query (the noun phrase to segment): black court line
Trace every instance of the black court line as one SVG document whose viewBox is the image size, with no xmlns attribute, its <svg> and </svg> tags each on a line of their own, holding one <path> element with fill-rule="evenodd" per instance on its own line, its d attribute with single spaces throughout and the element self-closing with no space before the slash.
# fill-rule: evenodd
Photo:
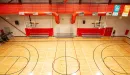
<svg viewBox="0 0 130 75">
<path fill-rule="evenodd" d="M 94 49 L 93 54 L 93 58 L 94 62 L 102 74 L 104 75 L 101 71 L 97 64 L 96 63 L 94 54 L 95 50 L 102 44 L 99 45 Z M 53 42 L 51 41 L 8 41 L 11 42 Z M 76 41 L 112 41 L 110 40 L 73 40 Z M 122 40 L 113 40 L 116 41 L 124 41 Z M 63 41 L 65 40 L 61 40 L 59 41 Z M 104 42 L 102 45 L 105 44 Z M 55 39 L 54 43 L 56 41 Z M 70 41 L 72 40 L 67 40 Z"/>
<path fill-rule="evenodd" d="M 36 62 L 32 70 L 31 71 L 32 73 L 35 68 L 37 64 L 39 59 L 39 55 L 38 51 L 33 45 L 27 44 L 25 44 L 31 46 L 32 47 L 36 50 L 38 57 Z M 29 50 L 28 49 L 29 55 L 29 61 L 30 63 L 31 54 Z M 18 74 L 19 75 L 22 73 L 22 72 L 27 66 Z M 23 47 L 24 47 L 24 46 L 23 45 Z M 25 46 L 25 48 L 26 48 L 26 47 Z"/>
<path fill-rule="evenodd" d="M 39 57 L 39 53 L 37 49 L 36 49 L 37 48 L 32 45 L 28 44 L 26 45 L 29 45 L 35 49 L 38 56 L 37 59 L 37 60 L 34 67 L 33 68 L 31 72 L 34 70 L 38 63 Z"/>
<path fill-rule="evenodd" d="M 18 57 L 16 61 L 15 59 L 15 61 L 12 65 L 7 71 L 5 74 L 6 75 L 15 64 L 19 59 L 21 57 Z"/>
<path fill-rule="evenodd" d="M 73 41 L 71 40 L 48 40 L 46 41 L 8 41 L 11 42 L 50 42 L 63 41 Z M 76 41 L 112 41 L 110 40 L 73 40 Z M 122 40 L 113 40 L 116 41 L 124 41 Z"/>
<path fill-rule="evenodd" d="M 81 75 L 80 67 L 80 63 L 78 59 L 77 54 L 74 43 L 74 41 L 72 40 L 75 53 L 77 61 L 79 62 L 79 67 L 80 75 Z"/>
<path fill-rule="evenodd" d="M 52 64 L 52 67 L 55 72 L 61 75 L 71 75 L 78 72 L 80 68 L 80 63 L 76 58 L 69 56 L 67 56 L 66 51 L 66 41 L 64 41 L 65 43 L 65 56 L 62 56 L 55 59 Z M 54 64 L 55 66 L 55 61 L 56 61 L 61 58 L 65 58 L 66 66 L 66 74 L 61 73 L 56 70 L 55 71 Z M 77 61 L 78 63 L 78 69 L 74 72 L 70 74 L 68 74 L 67 69 L 68 71 L 67 66 L 67 58 L 71 58 Z M 55 55 L 56 57 L 56 52 Z M 57 40 L 57 42 L 58 42 L 58 41 Z M 57 43 L 57 45 L 58 45 L 58 44 Z M 57 50 L 56 51 L 57 53 Z"/>
<path fill-rule="evenodd" d="M 96 62 L 95 57 L 95 53 L 96 49 L 102 45 L 106 44 L 108 43 L 103 43 L 101 44 L 100 44 L 94 49 L 93 54 L 93 59 L 95 64 L 101 73 L 104 75 L 104 74 L 101 70 Z"/>
<path fill-rule="evenodd" d="M 18 75 L 20 75 L 27 66 L 29 64 L 31 56 L 31 54 L 28 48 L 25 47 L 20 45 L 16 45 L 19 46 L 20 46 L 24 48 L 28 51 L 29 55 L 29 59 L 28 57 L 29 60 L 25 67 L 24 68 Z"/>
<path fill-rule="evenodd" d="M 55 71 L 54 64 L 55 66 L 55 61 L 56 61 L 61 58 L 65 58 L 65 56 L 61 56 L 61 57 L 56 58 L 52 64 L 52 67 L 55 72 L 61 75 L 71 75 L 78 72 L 80 68 L 79 69 L 80 63 L 76 58 L 70 56 L 66 56 L 67 58 L 71 58 L 77 61 L 78 63 L 78 69 L 74 72 L 70 74 L 65 74 L 61 73 L 56 70 Z"/>
<path fill-rule="evenodd" d="M 105 62 L 106 59 L 110 57 L 112 58 L 117 57 L 125 57 L 123 58 L 128 57 L 130 57 L 130 56 L 108 56 L 104 58 L 103 61 L 109 69 L 120 74 L 130 74 L 130 73 L 125 72 L 127 73 L 122 73 L 114 70 L 109 67 Z M 117 63 L 119 62 L 116 62 L 118 66 L 122 66 L 119 64 Z M 124 69 L 124 71 L 125 71 L 125 70 Z"/>
<path fill-rule="evenodd" d="M 112 57 L 116 62 L 122 69 L 126 74 L 128 74 L 121 66 L 116 60 L 114 57 Z"/>
<path fill-rule="evenodd" d="M 55 61 L 58 48 L 58 41 L 57 39 L 56 49 L 55 53 L 54 60 Z M 52 75 L 53 75 L 53 71 L 54 69 L 53 64 L 55 63 L 52 63 Z"/>
<path fill-rule="evenodd" d="M 24 49 L 27 50 L 29 54 L 29 57 L 27 58 L 28 59 L 28 61 L 26 65 L 24 68 L 16 72 L 13 72 L 13 73 L 7 75 L 15 74 L 15 73 L 20 72 L 18 75 L 20 75 L 25 68 L 26 68 L 30 61 L 30 58 L 31 58 L 31 54 L 28 48 L 25 47 L 21 45 L 16 45 L 17 46 L 23 47 Z M 38 53 L 38 50 L 33 46 L 29 44 L 26 44 L 34 48 L 36 51 L 38 56 L 37 61 L 31 72 L 34 70 L 38 62 L 38 59 L 39 59 L 39 53 Z M 7 56 L 2 56 L 2 57 L 7 57 Z M 16 57 L 19 57 L 19 56 L 16 56 Z M 3 75 L 3 74 L 0 74 L 0 75 Z M 26 58 L 26 57 L 23 57 Z M 15 45 L 14 46 L 15 46 Z M 9 56 L 10 57 L 10 56 Z M 12 56 L 11 56 L 12 57 Z M 14 56 L 15 57 L 15 56 Z M 20 71 L 21 71 L 21 72 Z"/>
<path fill-rule="evenodd" d="M 115 75 L 112 70 L 108 67 L 104 61 L 103 56 L 103 51 L 107 48 L 111 46 L 118 45 L 124 45 L 122 44 L 111 44 L 113 45 L 109 45 L 104 48 L 101 52 L 101 57 L 103 62 L 108 69 Z M 121 73 L 117 72 L 120 74 L 123 74 Z M 126 44 L 127 44 L 127 43 L 126 42 Z"/>
<path fill-rule="evenodd" d="M 14 74 L 18 72 L 20 72 L 18 75 L 26 68 L 30 60 L 31 55 L 30 55 L 30 51 L 28 50 L 28 48 L 25 47 L 20 45 L 12 45 L 12 46 L 19 46 L 25 49 L 25 50 L 27 50 L 29 54 L 29 58 L 27 63 L 25 67 L 19 71 L 16 72 L 13 72 L 14 73 L 8 74 L 11 75 L 11 74 Z M 7 56 L 3 56 L 3 57 L 7 57 Z M 21 71 L 21 72 L 20 71 Z M 1 74 L 0 74 L 1 75 Z M 3 74 L 2 75 L 3 75 Z"/>
<path fill-rule="evenodd" d="M 25 58 L 27 60 L 27 64 L 29 62 L 28 58 L 21 56 L 0 56 L 1 57 L 6 57 L 17 58 L 15 57 L 19 58 L 22 57 L 20 58 Z M 19 72 L 24 69 L 24 67 L 18 71 L 8 74 L 0 74 L 1 75 L 9 75 L 14 74 L 18 72 Z M 27 65 L 26 63 L 25 67 Z M 12 64 L 11 66 L 13 66 Z"/>
<path fill-rule="evenodd" d="M 67 56 L 66 51 L 66 40 L 65 43 L 65 57 L 66 69 L 66 75 L 68 75 L 67 70 L 68 70 L 67 67 L 67 59 L 66 54 Z"/>
</svg>

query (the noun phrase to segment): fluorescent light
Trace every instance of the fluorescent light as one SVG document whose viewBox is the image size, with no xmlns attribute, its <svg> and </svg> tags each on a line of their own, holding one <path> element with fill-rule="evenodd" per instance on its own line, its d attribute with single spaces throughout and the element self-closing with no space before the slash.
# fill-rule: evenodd
<svg viewBox="0 0 130 75">
<path fill-rule="evenodd" d="M 28 74 L 30 75 L 34 75 L 32 71 L 31 73 Z"/>
<path fill-rule="evenodd" d="M 76 75 L 76 73 L 71 74 L 74 75 Z"/>
<path fill-rule="evenodd" d="M 52 75 L 52 73 L 50 72 L 48 72 L 48 75 Z"/>
<path fill-rule="evenodd" d="M 96 75 L 101 75 L 101 73 L 99 72 L 97 72 Z"/>
</svg>

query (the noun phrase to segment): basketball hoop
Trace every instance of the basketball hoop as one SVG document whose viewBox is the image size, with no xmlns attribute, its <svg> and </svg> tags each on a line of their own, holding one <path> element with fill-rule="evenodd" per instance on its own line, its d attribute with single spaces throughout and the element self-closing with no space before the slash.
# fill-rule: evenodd
<svg viewBox="0 0 130 75">
<path fill-rule="evenodd" d="M 34 28 L 40 23 L 33 21 L 29 22 L 31 21 L 27 21 L 26 23 L 26 27 L 29 28 Z"/>
<path fill-rule="evenodd" d="M 40 23 L 32 21 L 32 22 L 29 23 L 36 25 Z"/>
<path fill-rule="evenodd" d="M 99 28 L 105 28 L 106 26 L 106 22 L 102 21 L 95 21 L 94 26 L 94 27 Z"/>
</svg>

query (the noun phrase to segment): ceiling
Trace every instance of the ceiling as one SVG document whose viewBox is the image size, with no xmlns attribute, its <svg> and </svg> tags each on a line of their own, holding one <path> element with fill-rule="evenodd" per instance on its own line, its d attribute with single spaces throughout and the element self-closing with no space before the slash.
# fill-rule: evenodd
<svg viewBox="0 0 130 75">
<path fill-rule="evenodd" d="M 109 2 L 109 1 L 111 1 L 112 4 L 113 3 L 121 3 L 119 4 L 126 3 L 130 3 L 130 0 L 111 0 L 113 1 L 110 0 L 72 0 L 68 0 L 67 3 L 79 3 L 81 1 L 81 3 L 85 4 L 83 3 L 89 4 L 93 3 L 97 4 L 98 2 L 98 4 L 102 3 L 103 5 L 103 3 L 108 4 Z M 60 3 L 64 3 L 64 0 L 4 0 L 0 0 L 0 3 L 19 3 L 21 1 L 21 3 L 49 3 L 49 1 L 51 1 L 51 3 L 55 3 L 59 4 Z"/>
</svg>

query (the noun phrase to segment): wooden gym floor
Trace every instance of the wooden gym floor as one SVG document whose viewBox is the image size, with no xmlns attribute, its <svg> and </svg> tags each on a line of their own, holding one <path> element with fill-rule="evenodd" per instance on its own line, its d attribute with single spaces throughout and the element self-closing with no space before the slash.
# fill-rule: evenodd
<svg viewBox="0 0 130 75">
<path fill-rule="evenodd" d="M 130 44 L 129 44 L 123 40 L 127 38 L 107 38 L 95 39 L 75 38 L 70 38 L 66 39 L 62 38 L 63 39 L 49 38 L 36 38 L 16 37 L 6 43 L 1 45 L 0 48 L 0 75 L 130 75 Z"/>
</svg>

